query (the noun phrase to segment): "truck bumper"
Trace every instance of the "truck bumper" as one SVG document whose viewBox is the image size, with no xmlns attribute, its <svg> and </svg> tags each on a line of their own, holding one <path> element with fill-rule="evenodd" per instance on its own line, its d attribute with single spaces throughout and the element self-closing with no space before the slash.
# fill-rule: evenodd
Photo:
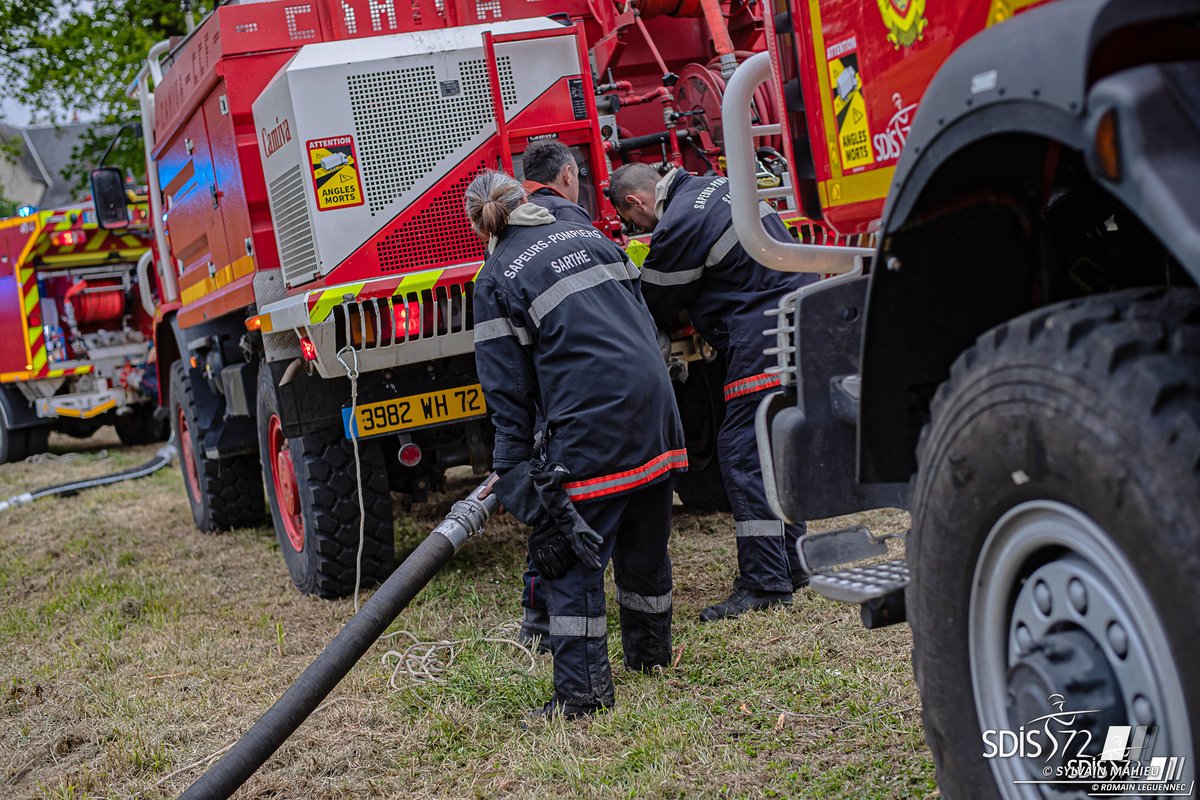
<svg viewBox="0 0 1200 800">
<path fill-rule="evenodd" d="M 474 281 L 481 264 L 426 270 L 401 276 L 339 285 L 307 291 L 261 307 L 258 320 L 272 361 L 301 356 L 312 363 L 323 378 L 343 377 L 352 368 L 365 372 L 430 361 L 473 352 L 473 324 L 471 306 Z M 297 342 L 289 347 L 286 343 L 289 337 L 308 339 L 307 356 Z"/>
<path fill-rule="evenodd" d="M 125 389 L 104 389 L 96 391 L 53 396 L 37 399 L 35 403 L 36 412 L 39 417 L 52 419 L 62 417 L 78 419 L 91 419 L 107 412 L 122 409 L 128 404 Z"/>
</svg>

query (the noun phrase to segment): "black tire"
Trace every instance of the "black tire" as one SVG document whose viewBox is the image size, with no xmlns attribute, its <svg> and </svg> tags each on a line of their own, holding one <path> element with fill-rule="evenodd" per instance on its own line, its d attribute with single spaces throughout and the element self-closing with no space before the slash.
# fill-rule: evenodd
<svg viewBox="0 0 1200 800">
<path fill-rule="evenodd" d="M 922 697 L 926 739 L 932 751 L 943 796 L 952 800 L 1018 796 L 1011 779 L 1015 773 L 1040 779 L 1043 773 L 1017 759 L 983 758 L 982 730 L 994 728 L 1003 697 L 1040 699 L 1014 666 L 1059 652 L 1074 656 L 1096 643 L 1092 658 L 1110 678 L 1063 683 L 1069 709 L 1100 708 L 1112 724 L 1142 724 L 1145 713 L 1125 695 L 1137 674 L 1152 676 L 1165 708 L 1152 711 L 1161 728 L 1156 748 L 1173 739 L 1194 766 L 1200 753 L 1190 720 L 1200 720 L 1200 673 L 1193 655 L 1200 651 L 1200 591 L 1200 291 L 1143 289 L 1077 300 L 1033 312 L 990 331 L 958 359 L 933 400 L 931 422 L 922 433 L 908 557 L 912 577 L 906 600 L 914 638 L 914 671 Z M 1069 592 L 1078 578 L 1068 568 L 1114 592 L 1080 597 L 1117 596 L 1113 609 L 1141 609 L 1128 640 L 1162 644 L 1162 648 L 1128 646 L 1126 656 L 1104 635 L 1124 613 L 1093 611 Z M 1022 613 L 1046 614 L 1046 629 L 1008 650 L 1022 640 Z M 1037 596 L 1041 576 L 1057 568 L 1067 581 Z M 1029 706 L 1008 711 L 1006 728 L 1016 730 Z M 1027 613 L 1029 593 L 1046 603 Z M 1090 694 L 1108 688 L 1107 703 Z M 1064 634 L 1082 636 L 1064 647 Z M 1104 583 L 1104 574 L 1129 578 Z"/>
<path fill-rule="evenodd" d="M 27 428 L 23 430 L 26 438 L 25 445 L 25 454 L 23 458 L 30 456 L 47 452 L 49 448 L 48 440 L 53 427 L 50 423 Z"/>
<path fill-rule="evenodd" d="M 88 419 L 83 419 L 64 417 L 60 417 L 54 426 L 57 431 L 72 438 L 85 439 L 92 437 L 103 425 L 103 417 Z"/>
<path fill-rule="evenodd" d="M 7 427 L 2 415 L 0 415 L 0 464 L 19 462 L 28 456 L 28 446 L 27 429 L 18 429 L 14 430 Z"/>
<path fill-rule="evenodd" d="M 723 385 L 725 372 L 723 363 L 719 360 L 711 362 L 693 362 L 690 367 L 687 382 L 674 384 L 677 403 L 684 430 L 689 462 L 688 471 L 676 475 L 675 490 L 684 506 L 692 511 L 706 513 L 731 511 L 722 476 L 717 449 L 717 435 L 724 417 Z"/>
<path fill-rule="evenodd" d="M 199 422 L 192 386 L 183 362 L 178 360 L 171 367 L 170 417 L 179 450 L 179 458 L 185 489 L 196 525 L 203 532 L 260 526 L 266 518 L 261 476 L 256 456 L 252 454 L 216 459 L 207 458 L 202 444 L 205 432 Z"/>
<path fill-rule="evenodd" d="M 120 441 L 127 446 L 145 445 L 165 440 L 170 432 L 170 423 L 167 419 L 160 420 L 155 417 L 155 405 L 148 403 L 141 403 L 132 407 L 128 413 L 116 416 L 113 424 Z"/>
<path fill-rule="evenodd" d="M 278 401 L 270 370 L 264 366 L 259 372 L 257 412 L 262 473 L 277 537 L 293 583 L 301 592 L 327 598 L 347 597 L 354 592 L 359 541 L 359 505 L 352 444 L 338 427 L 296 437 L 283 436 Z M 365 516 L 361 568 L 362 589 L 384 581 L 394 567 L 394 535 L 392 506 L 384 450 L 380 443 L 368 440 L 359 442 Z M 292 473 L 282 480 L 276 475 L 290 464 Z"/>
</svg>

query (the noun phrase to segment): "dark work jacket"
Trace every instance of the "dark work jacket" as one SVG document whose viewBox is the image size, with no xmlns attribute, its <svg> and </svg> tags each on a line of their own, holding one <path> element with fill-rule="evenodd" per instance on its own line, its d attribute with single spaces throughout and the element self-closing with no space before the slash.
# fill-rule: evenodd
<svg viewBox="0 0 1200 800">
<path fill-rule="evenodd" d="M 576 223 L 587 226 L 591 226 L 592 222 L 585 209 L 561 195 L 551 187 L 527 180 L 524 185 L 528 192 L 530 201 L 548 210 L 559 221 Z"/>
<path fill-rule="evenodd" d="M 477 370 L 496 430 L 493 469 L 502 473 L 531 457 L 536 420 L 543 420 L 547 431 L 545 459 L 563 464 L 572 475 L 564 487 L 575 502 L 603 498 L 638 489 L 664 479 L 672 469 L 686 469 L 686 451 L 674 397 L 653 322 L 638 289 L 638 272 L 621 250 L 594 227 L 556 221 L 535 226 L 511 225 L 500 236 L 476 280 L 474 292 L 475 347 Z"/>
<path fill-rule="evenodd" d="M 666 204 L 651 238 L 642 273 L 642 292 L 658 325 L 666 325 L 684 307 L 702 337 L 726 356 L 728 383 L 760 374 L 777 361 L 763 354 L 764 348 L 776 344 L 768 341 L 763 332 L 775 324 L 763 312 L 777 307 L 782 296 L 818 279 L 815 274 L 775 272 L 755 261 L 738 242 L 733 225 L 727 177 L 695 177 L 679 171 L 667 191 Z M 767 232 L 780 241 L 792 240 L 784 223 L 767 205 L 759 204 Z"/>
</svg>

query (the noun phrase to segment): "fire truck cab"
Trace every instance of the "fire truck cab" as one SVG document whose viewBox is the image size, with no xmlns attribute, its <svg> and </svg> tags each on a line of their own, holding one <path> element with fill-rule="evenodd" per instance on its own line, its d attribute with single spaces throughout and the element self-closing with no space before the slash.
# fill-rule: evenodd
<svg viewBox="0 0 1200 800">
<path fill-rule="evenodd" d="M 775 270 L 839 272 L 782 300 L 773 345 L 782 386 L 757 411 L 759 450 L 775 511 L 782 519 L 803 520 L 910 502 L 912 517 L 903 559 L 886 560 L 887 544 L 859 526 L 807 536 L 800 545 L 816 592 L 859 605 L 868 628 L 908 620 L 925 730 L 943 796 L 950 798 L 1079 798 L 1105 793 L 1152 797 L 1194 793 L 1200 712 L 1196 617 L 1200 608 L 1200 318 L 1200 4 L 1193 2 L 963 0 L 959 2 L 775 0 L 768 53 L 741 64 L 725 95 L 726 142 L 737 231 L 745 247 Z M 766 82 L 784 103 L 789 162 L 803 208 L 841 232 L 872 231 L 878 243 L 837 266 L 838 250 L 770 241 L 758 221 L 749 102 Z"/>
</svg>

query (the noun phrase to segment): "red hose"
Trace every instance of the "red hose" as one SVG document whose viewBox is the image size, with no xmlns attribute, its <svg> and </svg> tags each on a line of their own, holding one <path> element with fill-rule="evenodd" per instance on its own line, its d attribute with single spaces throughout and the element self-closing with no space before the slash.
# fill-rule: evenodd
<svg viewBox="0 0 1200 800">
<path fill-rule="evenodd" d="M 107 283 L 92 284 L 85 280 L 81 280 L 70 288 L 65 295 L 65 301 L 71 305 L 76 325 L 89 325 L 121 318 L 126 303 L 123 285 Z"/>
</svg>

